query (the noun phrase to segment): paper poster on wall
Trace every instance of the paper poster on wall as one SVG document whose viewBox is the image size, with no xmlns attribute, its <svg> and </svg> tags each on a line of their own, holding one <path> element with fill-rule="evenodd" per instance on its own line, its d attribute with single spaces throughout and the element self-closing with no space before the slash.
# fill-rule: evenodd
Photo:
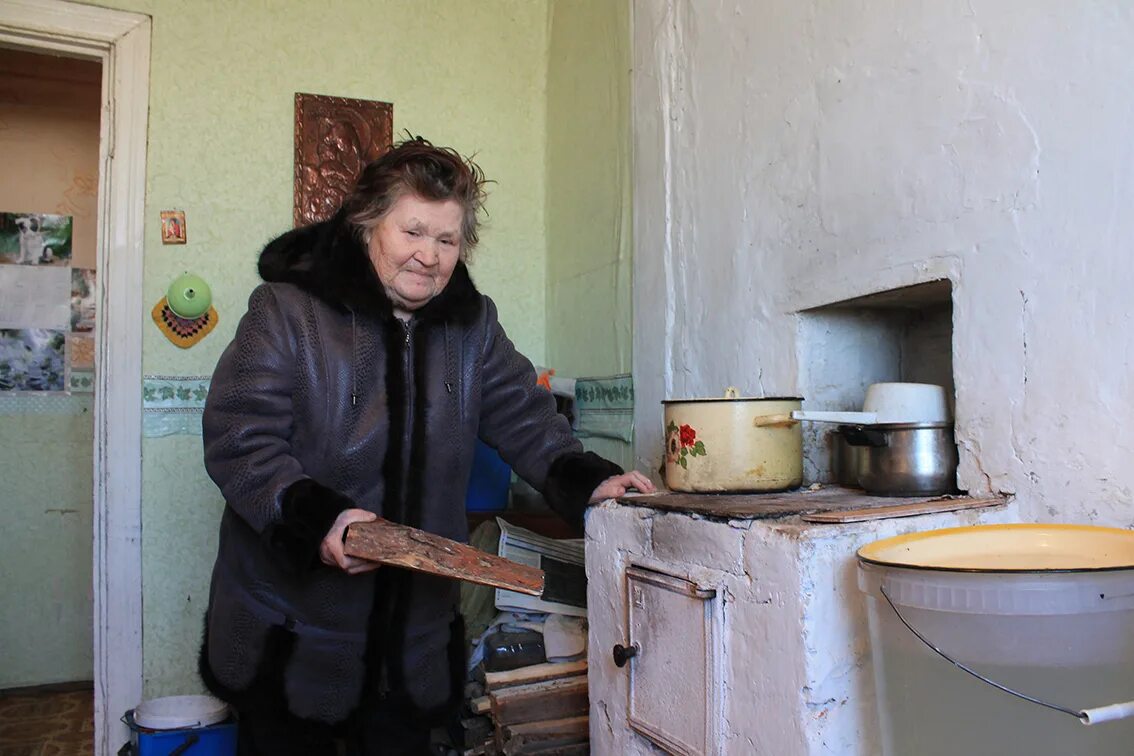
<svg viewBox="0 0 1134 756">
<path fill-rule="evenodd" d="M 9 329 L 40 328 L 66 331 L 71 328 L 71 273 L 69 268 L 32 268 L 16 265 L 0 265 L 0 327 Z"/>
<path fill-rule="evenodd" d="M 75 332 L 92 332 L 95 327 L 95 273 L 94 269 L 78 268 L 71 268 L 71 330 Z"/>
<path fill-rule="evenodd" d="M 0 391 L 62 391 L 66 390 L 65 373 L 65 333 L 60 330 L 38 329 L 0 329 Z"/>
<path fill-rule="evenodd" d="M 93 334 L 73 333 L 67 336 L 67 343 L 69 358 L 69 363 L 72 370 L 92 370 L 95 366 L 95 343 Z"/>
<path fill-rule="evenodd" d="M 69 381 L 69 394 L 90 394 L 94 393 L 95 381 L 95 375 L 93 370 L 81 370 L 73 368 L 70 372 Z"/>
<path fill-rule="evenodd" d="M 0 212 L 0 263 L 33 266 L 69 266 L 72 256 L 72 216 L 35 213 Z"/>
</svg>

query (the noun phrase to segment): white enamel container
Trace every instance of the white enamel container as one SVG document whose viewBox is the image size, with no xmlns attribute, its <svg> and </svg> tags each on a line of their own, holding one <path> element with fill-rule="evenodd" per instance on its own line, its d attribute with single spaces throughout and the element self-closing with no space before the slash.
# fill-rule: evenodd
<svg viewBox="0 0 1134 756">
<path fill-rule="evenodd" d="M 802 398 L 747 398 L 737 396 L 733 388 L 722 398 L 664 401 L 665 441 L 665 477 L 667 487 L 673 491 L 714 493 L 733 492 L 766 492 L 798 488 L 802 482 L 802 436 L 800 424 L 791 418 L 791 412 L 800 410 Z"/>
</svg>

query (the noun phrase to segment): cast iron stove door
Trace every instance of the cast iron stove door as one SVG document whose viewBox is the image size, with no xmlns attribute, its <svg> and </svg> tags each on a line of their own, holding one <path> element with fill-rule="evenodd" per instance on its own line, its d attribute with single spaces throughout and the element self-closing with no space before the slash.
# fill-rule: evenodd
<svg viewBox="0 0 1134 756">
<path fill-rule="evenodd" d="M 717 667 L 719 632 L 714 589 L 702 587 L 689 580 L 632 565 L 627 571 L 629 630 L 628 645 L 615 647 L 615 660 L 620 666 L 629 663 L 629 723 L 632 728 L 668 752 L 682 756 L 701 756 L 716 753 L 719 712 Z"/>
</svg>

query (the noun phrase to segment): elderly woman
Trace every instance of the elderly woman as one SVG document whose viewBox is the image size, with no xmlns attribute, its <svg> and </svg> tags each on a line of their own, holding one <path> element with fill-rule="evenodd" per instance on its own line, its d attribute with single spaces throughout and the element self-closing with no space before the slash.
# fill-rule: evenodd
<svg viewBox="0 0 1134 756">
<path fill-rule="evenodd" d="M 381 517 L 458 540 L 467 539 L 464 499 L 477 437 L 492 446 L 564 516 L 579 523 L 586 504 L 634 489 L 653 490 L 649 480 L 583 450 L 547 392 L 537 386 L 533 367 L 514 347 L 498 321 L 496 306 L 473 285 L 464 261 L 476 244 L 484 180 L 479 168 L 453 151 L 413 138 L 365 168 L 353 193 L 331 220 L 284 234 L 266 246 L 258 264 L 263 283 L 251 293 L 248 310 L 214 372 L 203 423 L 206 468 L 226 498 L 199 667 L 209 688 L 240 711 L 242 754 L 333 754 L 335 737 L 345 736 L 354 754 L 427 753 L 429 728 L 458 704 L 463 688 L 463 635 L 455 580 L 375 565 L 343 554 L 343 536 L 348 525 Z"/>
</svg>

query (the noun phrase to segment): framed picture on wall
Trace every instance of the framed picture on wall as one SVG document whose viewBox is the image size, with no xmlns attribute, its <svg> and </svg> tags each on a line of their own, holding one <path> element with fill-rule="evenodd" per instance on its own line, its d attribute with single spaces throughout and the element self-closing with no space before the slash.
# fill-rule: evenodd
<svg viewBox="0 0 1134 756">
<path fill-rule="evenodd" d="M 187 240 L 187 235 L 185 215 L 184 211 L 161 211 L 161 235 L 163 244 L 185 244 Z"/>
</svg>

